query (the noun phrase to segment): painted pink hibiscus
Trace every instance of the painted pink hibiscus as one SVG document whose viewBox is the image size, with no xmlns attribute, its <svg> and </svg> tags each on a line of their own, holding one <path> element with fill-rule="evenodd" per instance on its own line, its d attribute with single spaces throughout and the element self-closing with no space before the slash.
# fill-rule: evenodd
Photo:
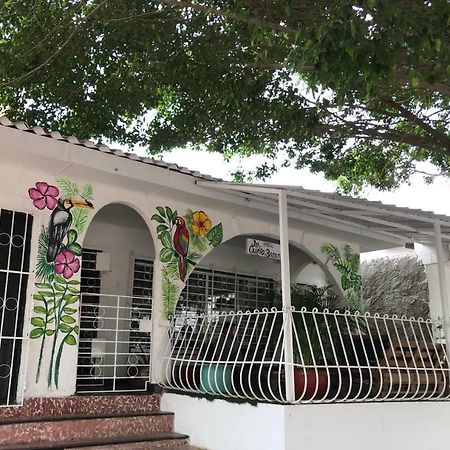
<svg viewBox="0 0 450 450">
<path fill-rule="evenodd" d="M 80 260 L 70 251 L 66 250 L 61 252 L 56 256 L 55 261 L 55 273 L 59 275 L 62 274 L 65 279 L 70 279 L 74 273 L 78 272 L 80 268 Z"/>
<path fill-rule="evenodd" d="M 28 190 L 29 196 L 33 201 L 34 206 L 38 209 L 41 210 L 45 209 L 46 207 L 51 210 L 53 210 L 57 203 L 57 198 L 60 194 L 59 189 L 55 186 L 50 185 L 45 182 L 36 182 L 36 188 L 31 188 Z"/>
</svg>

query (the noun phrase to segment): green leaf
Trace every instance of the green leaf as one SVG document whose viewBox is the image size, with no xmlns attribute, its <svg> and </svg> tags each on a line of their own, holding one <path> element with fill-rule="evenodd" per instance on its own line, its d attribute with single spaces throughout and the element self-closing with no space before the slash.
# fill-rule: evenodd
<svg viewBox="0 0 450 450">
<path fill-rule="evenodd" d="M 77 324 L 73 329 L 73 331 L 77 334 L 79 334 L 79 327 Z"/>
<path fill-rule="evenodd" d="M 175 224 L 175 221 L 178 216 L 178 212 L 179 211 L 175 210 L 172 215 L 171 219 L 171 223 L 174 224 Z"/>
<path fill-rule="evenodd" d="M 39 294 L 43 296 L 44 297 L 51 297 L 55 294 L 53 292 L 49 291 L 39 291 Z"/>
<path fill-rule="evenodd" d="M 210 229 L 206 237 L 213 247 L 217 247 L 222 242 L 223 238 L 223 228 L 221 223 L 217 224 L 217 225 Z"/>
<path fill-rule="evenodd" d="M 64 292 L 66 289 L 66 287 L 60 284 L 55 284 L 55 291 Z"/>
<path fill-rule="evenodd" d="M 161 250 L 160 255 L 160 261 L 164 263 L 168 263 L 172 258 L 175 254 L 175 253 L 172 249 L 166 248 L 165 248 Z"/>
<path fill-rule="evenodd" d="M 79 295 L 69 295 L 71 294 L 64 296 L 64 299 L 67 305 L 75 303 L 79 300 Z"/>
<path fill-rule="evenodd" d="M 50 336 L 54 334 L 55 332 L 55 330 L 49 329 L 50 330 L 46 330 L 45 334 L 48 336 Z"/>
<path fill-rule="evenodd" d="M 67 244 L 69 245 L 76 242 L 77 238 L 78 238 L 78 234 L 77 234 L 76 230 L 72 229 L 68 231 L 66 237 L 67 235 Z"/>
<path fill-rule="evenodd" d="M 44 327 L 45 325 L 45 323 L 43 319 L 39 317 L 34 317 L 32 318 L 31 319 L 31 324 L 37 327 Z"/>
<path fill-rule="evenodd" d="M 156 214 L 154 214 L 151 218 L 151 220 L 153 220 L 159 223 L 164 224 L 165 224 L 165 220 L 160 216 Z"/>
<path fill-rule="evenodd" d="M 75 294 L 79 295 L 80 292 L 79 289 L 71 286 L 68 286 L 67 290 L 73 294 Z"/>
<path fill-rule="evenodd" d="M 65 286 L 67 282 L 67 280 L 63 277 L 59 275 L 55 275 L 55 281 L 60 284 Z"/>
<path fill-rule="evenodd" d="M 60 320 L 61 320 L 61 322 L 69 324 L 72 324 L 76 322 L 75 318 L 72 317 L 68 315 L 63 315 Z"/>
<path fill-rule="evenodd" d="M 66 307 L 62 310 L 66 313 L 69 314 L 73 314 L 77 312 L 77 309 L 72 308 L 68 307 Z"/>
<path fill-rule="evenodd" d="M 167 225 L 163 224 L 161 224 L 157 226 L 157 234 L 158 234 L 164 231 L 168 231 L 168 229 Z"/>
<path fill-rule="evenodd" d="M 33 309 L 34 312 L 42 314 L 46 314 L 46 309 L 44 307 L 40 306 L 35 306 Z"/>
<path fill-rule="evenodd" d="M 34 300 L 39 301 L 45 301 L 45 298 L 40 294 L 34 294 L 33 297 Z"/>
<path fill-rule="evenodd" d="M 36 339 L 43 335 L 44 333 L 44 329 L 42 328 L 36 328 L 30 331 L 29 336 L 31 339 Z"/>
<path fill-rule="evenodd" d="M 65 337 L 64 342 L 67 344 L 72 346 L 77 344 L 76 338 L 72 335 L 69 335 Z"/>
<path fill-rule="evenodd" d="M 52 285 L 47 283 L 35 283 L 35 286 L 39 289 L 47 289 L 52 290 Z"/>
<path fill-rule="evenodd" d="M 160 234 L 160 240 L 163 246 L 167 248 L 172 248 L 172 241 L 170 233 L 167 231 L 165 231 Z"/>
<path fill-rule="evenodd" d="M 75 285 L 79 285 L 80 283 L 80 281 L 78 280 L 70 280 L 66 282 L 68 283 L 67 284 L 74 286 Z"/>
<path fill-rule="evenodd" d="M 168 206 L 167 205 L 165 209 L 166 215 L 166 217 L 170 220 L 172 219 L 173 213 L 172 209 Z"/>
<path fill-rule="evenodd" d="M 157 209 L 157 210 L 161 216 L 162 217 L 166 217 L 166 215 L 164 207 L 159 206 L 155 208 Z"/>
<path fill-rule="evenodd" d="M 80 244 L 76 243 L 72 243 L 72 244 L 67 245 L 68 250 L 69 250 L 76 256 L 81 256 L 82 254 L 82 248 Z"/>
<path fill-rule="evenodd" d="M 60 323 L 59 328 L 59 330 L 63 332 L 63 333 L 67 333 L 71 331 L 73 329 L 70 326 L 65 323 Z"/>
</svg>

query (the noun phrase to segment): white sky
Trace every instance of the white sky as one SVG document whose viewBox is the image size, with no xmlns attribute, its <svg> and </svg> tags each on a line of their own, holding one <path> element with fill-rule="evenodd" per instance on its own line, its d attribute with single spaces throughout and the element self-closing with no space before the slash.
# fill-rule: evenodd
<svg viewBox="0 0 450 450">
<path fill-rule="evenodd" d="M 450 216 L 450 180 L 446 180 L 441 177 L 437 178 L 431 186 L 424 183 L 421 176 L 413 176 L 410 185 L 404 185 L 395 191 L 387 192 L 380 192 L 373 188 L 365 191 L 362 196 L 370 200 L 381 201 L 387 204 L 421 209 Z M 194 151 L 186 149 L 177 149 L 163 155 L 164 161 L 175 163 L 193 170 L 197 170 L 202 173 L 225 179 L 231 180 L 231 173 L 240 167 L 244 169 L 250 170 L 261 163 L 262 159 L 256 156 L 243 160 L 234 159 L 229 163 L 225 162 L 221 154 L 202 151 Z M 314 189 L 331 192 L 335 190 L 335 183 L 325 180 L 323 176 L 311 174 L 306 170 L 299 170 L 291 168 L 285 168 L 266 181 L 267 183 L 287 185 L 298 185 L 308 189 Z"/>
</svg>

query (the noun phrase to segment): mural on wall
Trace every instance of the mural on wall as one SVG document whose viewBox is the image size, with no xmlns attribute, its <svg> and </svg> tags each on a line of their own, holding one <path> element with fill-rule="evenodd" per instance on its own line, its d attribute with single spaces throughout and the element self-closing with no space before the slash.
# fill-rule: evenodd
<svg viewBox="0 0 450 450">
<path fill-rule="evenodd" d="M 159 257 L 162 264 L 162 295 L 164 307 L 163 314 L 166 319 L 174 313 L 179 295 L 184 287 L 187 278 L 204 255 L 212 248 L 217 247 L 223 240 L 223 228 L 221 222 L 215 225 L 204 211 L 193 211 L 189 210 L 182 216 L 168 207 L 159 206 L 151 219 L 158 223 L 157 230 L 158 238 L 162 245 Z"/>
<path fill-rule="evenodd" d="M 40 210 L 51 209 L 48 226 L 41 229 L 38 240 L 37 260 L 35 274 L 37 291 L 33 296 L 35 303 L 31 320 L 32 328 L 29 335 L 31 339 L 41 339 L 36 376 L 36 382 L 40 380 L 43 358 L 48 340 L 51 349 L 49 364 L 47 370 L 47 381 L 48 387 L 54 386 L 58 389 L 60 364 L 65 345 L 76 346 L 79 329 L 74 316 L 77 312 L 77 306 L 80 296 L 80 282 L 72 277 L 80 271 L 82 248 L 78 239 L 84 231 L 89 219 L 89 210 L 93 208 L 93 188 L 89 183 L 81 187 L 67 178 L 58 178 L 55 186 L 42 181 L 27 191 L 36 208 Z"/>
</svg>

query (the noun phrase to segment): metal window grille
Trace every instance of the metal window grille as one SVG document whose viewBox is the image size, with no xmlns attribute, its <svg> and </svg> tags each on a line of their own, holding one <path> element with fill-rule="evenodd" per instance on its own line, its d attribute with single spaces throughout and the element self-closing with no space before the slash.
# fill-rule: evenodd
<svg viewBox="0 0 450 450">
<path fill-rule="evenodd" d="M 78 354 L 77 371 L 77 391 L 97 386 L 102 386 L 102 382 L 91 375 L 96 373 L 96 359 L 93 355 L 92 348 L 94 339 L 97 337 L 97 331 L 99 308 L 99 296 L 101 288 L 101 272 L 96 269 L 97 263 L 97 254 L 102 251 L 91 249 L 84 249 L 82 255 L 82 259 L 80 281 L 80 288 L 82 295 L 80 318 L 80 338 Z"/>
<path fill-rule="evenodd" d="M 188 279 L 186 286 L 181 294 L 175 315 L 182 315 L 188 313 L 211 313 L 221 311 L 235 311 L 259 308 L 271 306 L 271 300 L 275 285 L 274 280 L 256 275 L 249 275 L 219 271 L 212 269 L 195 269 Z"/>
<path fill-rule="evenodd" d="M 25 213 L 4 209 L 0 209 L 0 406 L 6 406 L 18 403 L 18 390 L 20 362 L 25 340 L 23 333 L 27 286 L 30 273 L 30 251 L 33 217 Z"/>
</svg>

